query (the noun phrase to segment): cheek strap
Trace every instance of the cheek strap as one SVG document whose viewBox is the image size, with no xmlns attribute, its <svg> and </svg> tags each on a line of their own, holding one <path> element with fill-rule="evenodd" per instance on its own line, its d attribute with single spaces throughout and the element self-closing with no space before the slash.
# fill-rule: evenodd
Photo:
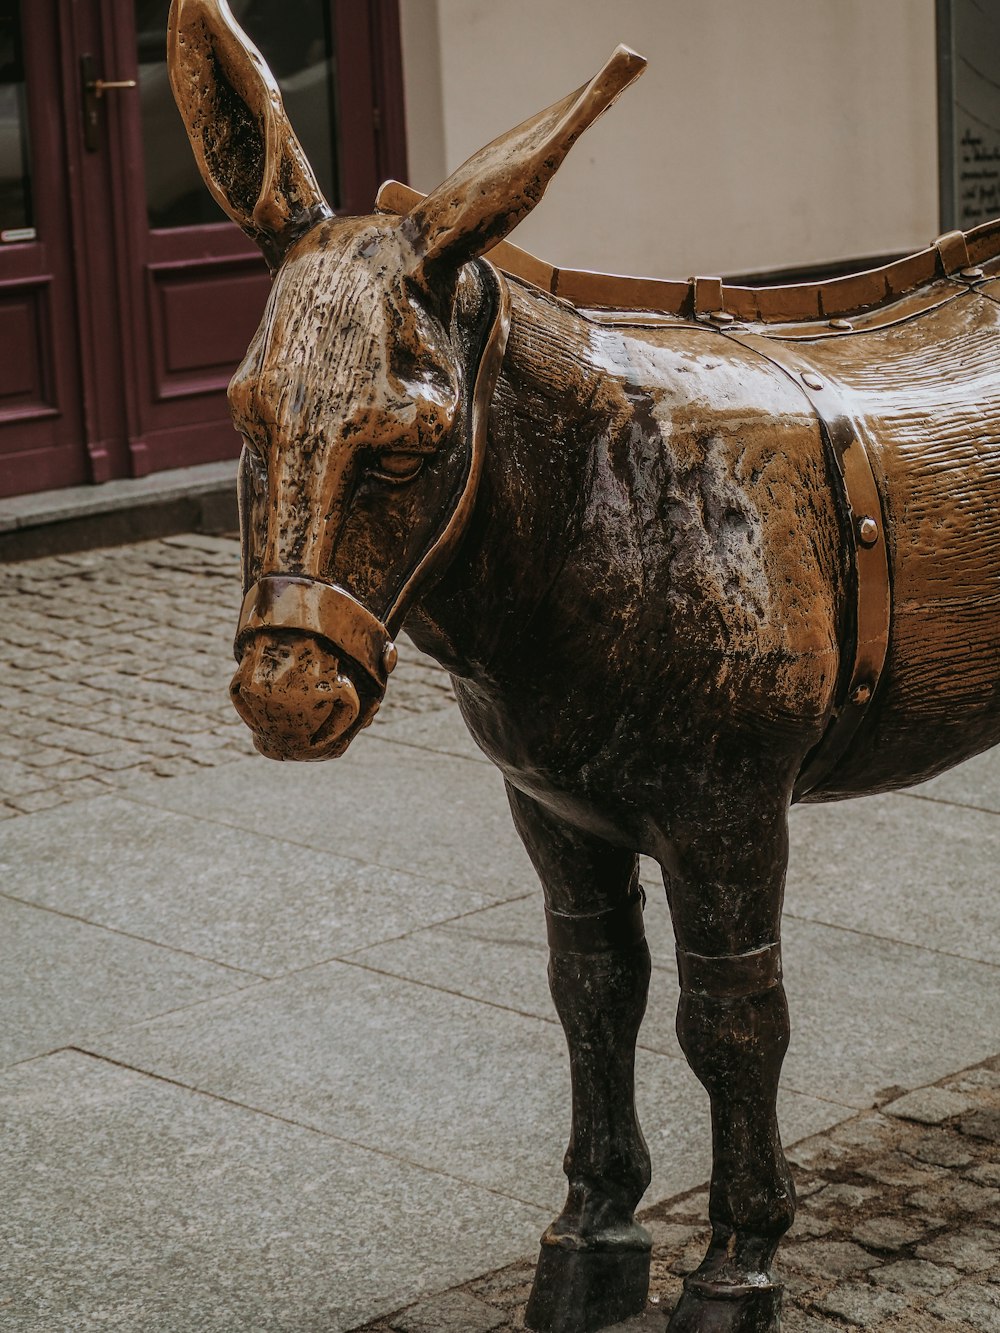
<svg viewBox="0 0 1000 1333">
<path fill-rule="evenodd" d="M 388 626 L 399 627 L 419 590 L 448 564 L 469 527 L 476 502 L 485 459 L 491 402 L 500 373 L 510 330 L 511 300 L 509 289 L 495 269 L 485 261 L 479 261 L 478 266 L 486 283 L 492 286 L 495 303 L 494 317 L 482 349 L 476 371 L 466 423 L 466 438 L 468 469 L 461 493 L 444 527 L 410 573 L 384 616 Z"/>
</svg>

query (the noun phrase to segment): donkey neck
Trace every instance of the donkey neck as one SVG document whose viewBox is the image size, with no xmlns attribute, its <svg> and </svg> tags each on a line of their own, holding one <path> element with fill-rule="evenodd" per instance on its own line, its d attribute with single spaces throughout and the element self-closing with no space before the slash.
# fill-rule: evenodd
<svg viewBox="0 0 1000 1333">
<path fill-rule="evenodd" d="M 507 351 L 492 402 L 486 459 L 472 522 L 463 543 L 443 576 L 413 609 L 406 626 L 417 644 L 458 676 L 489 679 L 497 662 L 518 643 L 527 646 L 537 626 L 533 624 L 577 543 L 580 514 L 588 498 L 592 441 L 610 426 L 611 407 L 601 390 L 606 374 L 588 359 L 588 324 L 576 311 L 529 287 L 512 282 L 512 319 Z"/>
</svg>

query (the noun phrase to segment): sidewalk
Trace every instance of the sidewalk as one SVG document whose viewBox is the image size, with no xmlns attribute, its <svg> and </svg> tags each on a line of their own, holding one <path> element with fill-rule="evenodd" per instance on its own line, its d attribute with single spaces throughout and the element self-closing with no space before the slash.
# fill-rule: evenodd
<svg viewBox="0 0 1000 1333">
<path fill-rule="evenodd" d="M 2 674 L 0 751 L 0 954 L 3 958 L 0 1104 L 6 1149 L 0 1169 L 0 1330 L 22 1333 L 100 1329 L 181 1333 L 338 1333 L 432 1298 L 431 1307 L 378 1328 L 517 1328 L 516 1301 L 452 1292 L 488 1309 L 478 1327 L 467 1310 L 448 1323 L 437 1295 L 534 1257 L 538 1235 L 561 1203 L 569 1095 L 564 1044 L 547 991 L 540 891 L 511 826 L 498 775 L 467 740 L 441 671 L 404 648 L 382 715 L 340 762 L 277 766 L 256 756 L 225 695 L 239 594 L 236 542 L 190 535 L 6 566 L 0 596 Z M 785 1142 L 836 1147 L 843 1122 L 871 1123 L 870 1108 L 989 1060 L 1000 1048 L 999 756 L 985 756 L 914 793 L 794 811 L 784 954 L 794 1032 L 780 1102 Z M 638 1058 L 640 1113 L 655 1163 L 647 1205 L 701 1188 L 710 1168 L 707 1102 L 675 1045 L 673 946 L 654 867 L 645 867 L 654 980 Z M 945 1277 L 931 1302 L 916 1278 L 885 1326 L 925 1328 L 990 1330 L 996 1285 L 966 1302 L 967 1269 L 946 1246 L 959 1222 L 927 1204 L 938 1229 L 905 1244 L 944 1244 L 932 1261 Z M 788 1330 L 882 1325 L 815 1305 L 838 1284 L 806 1250 Z M 968 1136 L 969 1164 L 939 1168 L 976 1176 L 978 1230 L 1000 1221 L 997 1139 Z M 855 1245 L 886 1267 L 888 1250 L 842 1235 L 845 1218 L 826 1209 L 835 1245 Z M 660 1240 L 675 1266 L 682 1248 L 666 1210 Z M 976 1075 L 981 1115 L 994 1115 L 988 1076 Z M 809 1201 L 795 1237 L 820 1236 Z M 868 1286 L 863 1263 L 843 1273 Z M 663 1329 L 662 1305 L 642 1327 Z M 865 1219 L 883 1206 L 866 1194 Z"/>
<path fill-rule="evenodd" d="M 791 1151 L 800 1203 L 794 1229 L 782 1245 L 778 1268 L 786 1287 L 784 1326 L 792 1333 L 835 1333 L 846 1326 L 904 1333 L 975 1329 L 982 1333 L 1000 1329 L 1000 1251 L 998 1247 L 997 1188 L 1000 1183 L 1000 1060 L 993 1060 L 934 1086 L 917 1090 L 801 1143 Z M 523 1314 L 532 1278 L 532 1262 L 522 1261 L 367 1325 L 364 1333 L 515 1333 L 523 1328 Z M 642 1220 L 655 1240 L 647 1313 L 608 1333 L 664 1333 L 666 1321 L 681 1292 L 682 1277 L 698 1264 L 708 1244 L 707 1193 L 703 1188 L 645 1210 Z"/>
</svg>

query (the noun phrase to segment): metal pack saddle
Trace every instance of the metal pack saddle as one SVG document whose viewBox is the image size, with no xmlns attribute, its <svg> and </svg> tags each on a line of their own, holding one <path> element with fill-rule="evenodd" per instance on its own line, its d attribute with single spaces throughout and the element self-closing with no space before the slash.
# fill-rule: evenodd
<svg viewBox="0 0 1000 1333">
<path fill-rule="evenodd" d="M 1000 220 L 968 232 L 947 232 L 925 250 L 875 269 L 820 282 L 773 286 L 733 286 L 714 276 L 675 281 L 557 268 L 505 241 L 487 256 L 507 275 L 541 288 L 600 324 L 718 330 L 722 354 L 727 342 L 757 352 L 792 377 L 821 421 L 842 516 L 854 596 L 842 637 L 844 656 L 835 717 L 798 779 L 796 794 L 853 795 L 876 782 L 890 786 L 899 750 L 912 748 L 914 730 L 939 732 L 944 749 L 953 728 L 967 735 L 1000 659 L 1000 551 L 983 537 L 995 520 L 1000 486 Z M 379 191 L 379 209 L 405 214 L 423 195 L 392 180 Z M 995 700 L 983 720 L 985 745 L 997 724 Z M 881 682 L 887 703 L 875 716 L 868 708 Z M 955 650 L 942 668 L 941 639 L 952 641 Z"/>
</svg>

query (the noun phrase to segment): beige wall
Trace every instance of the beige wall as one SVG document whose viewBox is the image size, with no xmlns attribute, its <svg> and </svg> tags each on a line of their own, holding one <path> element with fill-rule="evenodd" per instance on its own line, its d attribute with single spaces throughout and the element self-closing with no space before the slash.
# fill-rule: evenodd
<svg viewBox="0 0 1000 1333">
<path fill-rule="evenodd" d="M 934 0 L 526 0 L 401 0 L 411 181 L 425 190 L 486 142 L 585 81 L 620 40 L 649 58 L 646 74 L 576 146 L 535 213 L 518 230 L 513 239 L 556 263 L 678 277 L 798 265 L 921 247 L 938 231 Z"/>
<path fill-rule="evenodd" d="M 400 0 L 400 8 L 408 162 L 410 183 L 426 191 L 441 181 L 448 169 L 445 157 L 445 137 L 443 113 L 443 95 L 437 0 Z"/>
</svg>

